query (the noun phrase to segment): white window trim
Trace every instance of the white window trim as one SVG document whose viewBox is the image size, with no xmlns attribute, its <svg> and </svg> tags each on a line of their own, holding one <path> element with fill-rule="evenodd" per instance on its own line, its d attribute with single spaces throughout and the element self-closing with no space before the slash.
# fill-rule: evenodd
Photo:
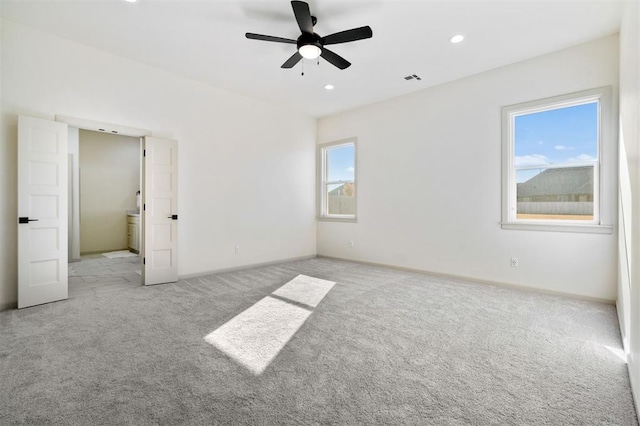
<svg viewBox="0 0 640 426">
<path fill-rule="evenodd" d="M 608 187 L 603 181 L 609 173 L 604 176 L 601 169 L 615 167 L 613 155 L 615 153 L 612 134 L 612 117 L 611 86 L 588 90 L 502 107 L 502 220 L 501 225 L 502 229 L 515 230 L 528 230 L 566 232 L 598 233 L 609 234 L 613 232 L 613 225 L 606 223 L 613 219 L 604 216 L 604 202 L 609 201 L 614 194 L 608 194 L 603 190 Z M 598 101 L 599 126 L 598 131 L 598 161 L 587 165 L 594 165 L 594 185 L 596 189 L 594 196 L 594 220 L 586 223 L 582 221 L 516 219 L 515 215 L 516 197 L 516 170 L 513 163 L 514 157 L 514 120 L 516 116 L 587 103 L 593 101 Z"/>
<path fill-rule="evenodd" d="M 345 222 L 357 222 L 357 202 L 359 190 L 357 180 L 358 168 L 357 159 L 358 153 L 357 138 L 354 137 L 333 142 L 318 145 L 317 156 L 318 161 L 317 166 L 317 177 L 318 185 L 317 198 L 318 212 L 317 219 L 322 221 Z M 353 181 L 355 188 L 355 215 L 332 215 L 326 214 L 327 209 L 326 206 L 327 200 L 325 192 L 326 185 L 332 183 L 339 183 L 344 181 L 336 182 L 326 182 L 326 177 L 328 173 L 326 153 L 328 149 L 336 148 L 353 144 L 354 148 L 354 167 L 355 169 Z"/>
</svg>

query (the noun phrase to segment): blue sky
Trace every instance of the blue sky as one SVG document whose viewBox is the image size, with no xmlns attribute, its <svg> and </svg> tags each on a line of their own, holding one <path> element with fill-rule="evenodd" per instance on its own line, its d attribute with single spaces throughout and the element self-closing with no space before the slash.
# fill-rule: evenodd
<svg viewBox="0 0 640 426">
<path fill-rule="evenodd" d="M 354 180 L 354 157 L 355 147 L 351 145 L 335 148 L 327 150 L 329 168 L 328 173 L 328 181 L 349 180 Z"/>
<path fill-rule="evenodd" d="M 577 162 L 592 161 L 597 159 L 597 102 L 519 116 L 515 118 L 515 165 L 538 165 L 568 162 Z"/>
</svg>

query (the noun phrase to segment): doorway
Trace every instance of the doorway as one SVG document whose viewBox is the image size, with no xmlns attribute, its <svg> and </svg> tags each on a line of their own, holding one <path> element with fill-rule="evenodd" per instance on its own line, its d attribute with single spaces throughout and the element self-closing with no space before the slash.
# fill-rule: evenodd
<svg viewBox="0 0 640 426">
<path fill-rule="evenodd" d="M 142 255 L 141 284 L 152 285 L 178 281 L 178 184 L 178 145 L 176 140 L 150 136 L 148 131 L 69 117 L 57 116 L 55 121 L 19 115 L 18 120 L 18 285 L 18 309 L 66 299 L 69 291 L 69 259 L 80 259 L 80 233 L 79 229 L 80 207 L 79 194 L 80 176 L 78 159 L 69 156 L 69 128 L 82 129 L 137 137 L 141 137 L 142 161 L 141 203 L 140 222 L 142 233 L 139 244 Z M 69 199 L 69 193 L 75 191 L 77 197 Z"/>
<path fill-rule="evenodd" d="M 142 143 L 140 138 L 104 132 L 70 127 L 69 132 L 69 276 L 69 298 L 136 287 L 142 284 L 142 261 L 139 255 L 141 238 L 140 207 L 142 176 Z"/>
</svg>

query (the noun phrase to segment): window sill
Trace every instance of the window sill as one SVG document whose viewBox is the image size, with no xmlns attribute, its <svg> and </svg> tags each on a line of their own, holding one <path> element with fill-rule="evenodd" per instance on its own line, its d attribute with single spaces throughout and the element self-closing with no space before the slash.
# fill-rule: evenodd
<svg viewBox="0 0 640 426">
<path fill-rule="evenodd" d="M 501 228 L 507 230 L 545 231 L 550 232 L 566 232 L 581 233 L 604 234 L 613 234 L 613 225 L 579 224 L 558 224 L 536 223 L 501 222 Z"/>
<path fill-rule="evenodd" d="M 355 223 L 357 223 L 357 218 L 355 217 L 350 217 L 328 216 L 318 216 L 317 219 L 318 221 L 333 222 Z"/>
</svg>

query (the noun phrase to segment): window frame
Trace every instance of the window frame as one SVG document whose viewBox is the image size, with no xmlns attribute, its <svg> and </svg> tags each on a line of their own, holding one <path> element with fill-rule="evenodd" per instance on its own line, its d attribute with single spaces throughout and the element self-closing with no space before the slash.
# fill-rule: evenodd
<svg viewBox="0 0 640 426">
<path fill-rule="evenodd" d="M 506 106 L 501 109 L 502 125 L 502 218 L 501 225 L 502 229 L 597 233 L 612 233 L 613 226 L 606 224 L 603 199 L 609 201 L 604 189 L 608 187 L 603 180 L 608 175 L 603 173 L 603 169 L 615 166 L 608 157 L 614 152 L 608 148 L 613 142 L 611 135 L 611 87 L 602 87 L 593 89 L 547 98 Z M 517 219 L 517 185 L 515 160 L 515 118 L 519 116 L 591 103 L 598 102 L 598 125 L 597 156 L 597 162 L 553 164 L 543 168 L 561 168 L 570 166 L 583 166 L 588 165 L 594 167 L 594 200 L 593 221 L 553 219 Z"/>
<path fill-rule="evenodd" d="M 357 202 L 359 190 L 357 179 L 358 170 L 357 157 L 358 150 L 356 137 L 341 140 L 318 145 L 317 155 L 318 161 L 317 167 L 318 173 L 318 214 L 317 219 L 324 221 L 351 222 L 357 222 Z M 328 165 L 327 154 L 329 150 L 346 146 L 354 146 L 354 175 L 352 181 L 327 181 L 328 171 Z M 355 188 L 354 201 L 354 215 L 340 215 L 328 213 L 327 186 L 331 184 L 342 183 L 348 183 L 352 182 Z"/>
</svg>

